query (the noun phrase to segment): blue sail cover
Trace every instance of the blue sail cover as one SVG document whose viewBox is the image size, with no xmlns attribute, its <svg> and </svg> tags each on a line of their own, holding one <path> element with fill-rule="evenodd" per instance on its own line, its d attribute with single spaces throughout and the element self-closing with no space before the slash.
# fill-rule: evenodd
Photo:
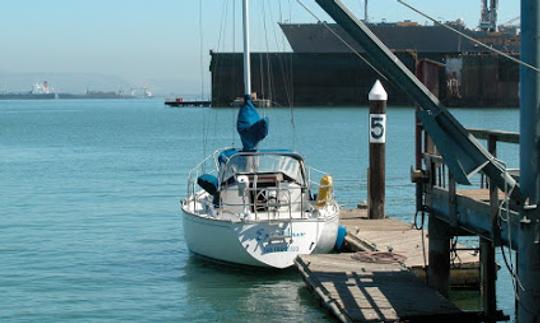
<svg viewBox="0 0 540 323">
<path fill-rule="evenodd" d="M 245 99 L 245 103 L 239 112 L 237 122 L 237 130 L 240 136 L 243 146 L 243 150 L 247 151 L 251 151 L 255 150 L 259 142 L 263 140 L 268 134 L 269 121 L 268 118 L 261 118 L 254 105 L 250 97 L 246 95 Z"/>
</svg>

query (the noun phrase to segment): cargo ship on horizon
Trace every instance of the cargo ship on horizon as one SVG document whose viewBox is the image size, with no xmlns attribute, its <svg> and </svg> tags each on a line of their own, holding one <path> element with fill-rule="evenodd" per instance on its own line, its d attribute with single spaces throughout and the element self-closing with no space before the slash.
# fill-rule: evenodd
<svg viewBox="0 0 540 323">
<path fill-rule="evenodd" d="M 87 90 L 84 94 L 63 93 L 59 93 L 58 96 L 59 99 L 131 99 L 136 98 L 135 93 L 131 92 L 132 93 L 125 93 L 122 91 L 101 91 Z"/>
<path fill-rule="evenodd" d="M 91 90 L 87 89 L 85 93 L 77 93 L 57 92 L 49 86 L 48 80 L 41 83 L 34 83 L 31 91 L 25 92 L 0 92 L 0 100 L 41 100 L 64 99 L 124 99 L 147 98 L 152 98 L 153 96 L 152 92 L 147 88 L 143 89 L 142 95 L 137 95 L 135 89 L 131 89 L 129 92 L 121 91 L 109 91 Z"/>
<path fill-rule="evenodd" d="M 3 92 L 5 93 L 0 92 L 0 100 L 45 100 L 56 99 L 57 95 L 53 89 L 49 87 L 48 81 L 45 81 L 41 83 L 34 83 L 31 91 L 25 92 Z"/>
</svg>

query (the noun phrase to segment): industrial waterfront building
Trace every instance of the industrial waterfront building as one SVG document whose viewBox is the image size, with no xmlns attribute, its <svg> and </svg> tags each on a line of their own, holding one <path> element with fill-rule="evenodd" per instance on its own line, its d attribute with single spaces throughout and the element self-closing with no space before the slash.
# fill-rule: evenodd
<svg viewBox="0 0 540 323">
<path fill-rule="evenodd" d="M 350 106 L 367 105 L 367 98 L 363 95 L 380 75 L 356 55 L 363 55 L 364 51 L 339 25 L 318 23 L 314 24 L 280 24 L 293 53 L 252 53 L 254 91 L 260 98 L 272 100 L 277 106 Z M 519 107 L 519 68 L 517 64 L 495 55 L 442 26 L 434 25 L 421 25 L 408 21 L 396 23 L 385 23 L 369 24 L 370 29 L 385 43 L 412 72 L 416 72 L 417 67 L 421 61 L 428 60 L 439 66 L 435 74 L 429 77 L 438 79 L 437 94 L 444 104 L 451 107 Z M 506 23 L 496 28 L 496 2 L 490 6 L 483 1 L 481 22 L 478 30 L 467 29 L 462 21 L 448 22 L 452 27 L 492 47 L 514 56 L 519 57 L 520 39 L 519 28 Z M 229 106 L 242 92 L 242 65 L 241 54 L 211 52 L 212 94 L 212 106 Z M 411 101 L 392 84 L 383 82 L 389 93 L 391 105 L 412 105 Z M 354 48 L 357 53 L 353 53 L 336 35 Z"/>
</svg>

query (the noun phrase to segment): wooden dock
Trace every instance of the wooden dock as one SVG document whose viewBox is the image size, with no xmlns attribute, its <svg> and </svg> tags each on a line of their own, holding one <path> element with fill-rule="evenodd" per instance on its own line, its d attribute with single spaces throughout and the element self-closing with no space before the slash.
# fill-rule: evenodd
<svg viewBox="0 0 540 323">
<path fill-rule="evenodd" d="M 476 313 L 464 312 L 436 291 L 427 286 L 425 278 L 429 263 L 428 254 L 429 238 L 425 232 L 414 229 L 412 225 L 398 220 L 389 218 L 377 220 L 367 219 L 367 209 L 342 210 L 340 223 L 347 227 L 346 240 L 351 253 L 301 256 L 296 260 L 296 265 L 304 280 L 308 286 L 331 312 L 343 322 L 390 322 L 403 321 L 426 322 L 453 322 L 459 320 L 465 322 L 480 322 L 480 315 Z M 479 269 L 479 255 L 472 251 L 457 251 L 456 259 L 451 270 L 451 282 L 454 287 L 478 288 L 480 284 Z M 396 255 L 402 259 L 393 263 L 382 261 L 366 261 L 363 256 L 371 257 L 375 252 L 386 252 L 391 255 Z"/>
<path fill-rule="evenodd" d="M 377 264 L 361 262 L 352 258 L 352 254 L 328 254 L 326 255 L 316 255 L 300 256 L 296 261 L 297 267 L 309 288 L 313 290 L 323 303 L 341 322 L 397 322 L 402 321 L 425 322 L 480 322 L 479 314 L 464 312 L 437 292 L 428 287 L 411 272 L 402 265 L 398 264 Z"/>
<path fill-rule="evenodd" d="M 426 232 L 414 229 L 412 225 L 395 219 L 369 220 L 365 209 L 355 209 L 353 210 L 345 210 L 340 214 L 341 222 L 347 229 L 346 241 L 352 251 L 390 251 L 406 257 L 404 264 L 407 268 L 416 274 L 418 278 L 425 279 L 429 261 L 428 252 L 429 238 Z M 451 270 L 451 283 L 454 288 L 476 289 L 480 286 L 479 255 L 474 251 L 466 250 L 457 250 L 454 255 Z M 457 245 L 458 249 L 464 246 Z"/>
</svg>

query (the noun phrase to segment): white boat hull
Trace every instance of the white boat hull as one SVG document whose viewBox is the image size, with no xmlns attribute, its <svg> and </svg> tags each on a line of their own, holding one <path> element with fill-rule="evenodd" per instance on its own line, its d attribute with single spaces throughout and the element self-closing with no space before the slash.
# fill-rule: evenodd
<svg viewBox="0 0 540 323">
<path fill-rule="evenodd" d="M 184 234 L 188 247 L 193 253 L 217 260 L 236 264 L 261 267 L 284 268 L 292 266 L 296 257 L 301 254 L 324 253 L 330 252 L 333 248 L 337 237 L 339 218 L 336 211 L 333 215 L 323 218 L 314 218 L 258 222 L 222 220 L 195 214 L 184 203 L 183 208 L 183 218 Z"/>
</svg>

